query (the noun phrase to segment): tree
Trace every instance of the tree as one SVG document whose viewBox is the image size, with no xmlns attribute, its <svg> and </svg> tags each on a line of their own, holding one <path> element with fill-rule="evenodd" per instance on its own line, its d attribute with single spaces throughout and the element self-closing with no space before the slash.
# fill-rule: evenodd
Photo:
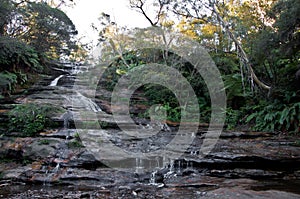
<svg viewBox="0 0 300 199">
<path fill-rule="evenodd" d="M 13 12 L 15 8 L 14 5 L 11 0 L 4 0 L 0 2 L 0 9 L 0 36 L 4 35 L 6 31 L 6 27 L 8 23 L 9 24 L 14 13 Z"/>
<path fill-rule="evenodd" d="M 179 31 L 194 38 L 209 50 L 210 54 L 214 59 L 217 65 L 222 72 L 225 85 L 228 96 L 229 107 L 232 112 L 229 118 L 235 118 L 232 122 L 236 124 L 240 121 L 247 123 L 255 119 L 255 130 L 259 130 L 272 131 L 276 130 L 285 131 L 299 131 L 299 85 L 299 59 L 300 55 L 299 51 L 300 37 L 300 1 L 290 0 L 201 0 L 175 0 L 164 6 L 165 15 L 175 15 L 179 17 L 179 26 L 173 25 L 174 31 Z M 148 13 L 142 12 L 140 7 L 134 7 L 146 17 Z M 148 0 L 148 5 L 154 2 L 158 2 L 155 0 Z M 147 1 L 143 1 L 145 5 Z"/>
<path fill-rule="evenodd" d="M 153 17 L 150 17 L 150 13 L 147 13 L 146 7 L 148 6 L 147 3 L 149 3 L 145 0 L 129 0 L 131 8 L 135 9 L 141 13 L 148 21 L 151 25 L 152 26 L 157 26 L 166 13 L 166 6 L 172 1 L 170 0 L 156 0 L 151 4 L 153 7 L 152 12 L 156 12 L 155 13 Z"/>
<path fill-rule="evenodd" d="M 274 26 L 277 31 L 275 31 L 277 39 L 275 41 L 279 47 L 281 52 L 284 56 L 289 57 L 299 53 L 300 47 L 300 2 L 292 0 L 280 0 L 272 9 L 269 14 L 271 18 L 275 20 Z"/>
<path fill-rule="evenodd" d="M 86 56 L 84 48 L 77 48 L 81 45 L 75 41 L 74 37 L 77 33 L 74 25 L 67 15 L 57 8 L 52 7 L 47 4 L 45 0 L 41 0 L 34 2 L 30 0 L 2 0 L 0 3 L 0 78 L 0 97 L 7 95 L 18 85 L 22 84 L 29 80 L 32 73 L 41 73 L 45 67 L 45 60 L 51 58 L 57 58 L 63 54 L 70 55 L 71 53 L 73 57 Z M 57 3 L 58 8 L 65 1 L 63 0 L 51 1 L 52 4 Z"/>
<path fill-rule="evenodd" d="M 293 86 L 295 83 L 295 72 L 299 69 L 300 45 L 300 18 L 299 14 L 300 10 L 300 1 L 284 0 L 280 0 L 272 7 L 268 13 L 268 17 L 275 21 L 271 27 L 266 28 L 257 32 L 253 41 L 253 59 L 259 64 L 263 66 L 267 69 L 269 76 L 273 77 L 273 84 L 276 85 L 277 89 L 284 90 L 295 88 L 298 86 Z"/>
<path fill-rule="evenodd" d="M 36 48 L 36 50 L 42 54 L 53 53 L 57 56 L 56 58 L 62 54 L 69 54 L 71 50 L 76 48 L 74 37 L 77 33 L 75 26 L 65 13 L 60 10 L 56 8 L 51 7 L 45 3 L 27 3 L 25 8 L 26 13 L 23 19 L 26 25 L 25 29 L 27 30 L 19 36 L 30 44 Z"/>
<path fill-rule="evenodd" d="M 264 82 L 260 81 L 254 72 L 252 65 L 250 62 L 249 57 L 244 48 L 240 40 L 244 35 L 240 34 L 236 34 L 235 27 L 236 24 L 234 24 L 230 15 L 230 10 L 234 10 L 232 8 L 242 5 L 241 1 L 229 1 L 229 2 L 213 0 L 202 1 L 182 0 L 178 0 L 174 1 L 159 1 L 156 4 L 160 5 L 161 9 L 165 8 L 175 14 L 189 19 L 195 19 L 199 20 L 199 25 L 203 32 L 209 28 L 215 35 L 211 36 L 215 46 L 217 40 L 221 38 L 222 31 L 225 31 L 228 36 L 235 46 L 235 50 L 237 50 L 242 63 L 245 67 L 245 71 L 247 71 L 253 83 L 254 82 L 262 88 L 270 90 L 270 86 L 266 85 Z M 143 11 L 143 6 L 146 2 L 144 0 L 143 3 L 138 6 L 133 7 L 140 12 L 148 19 L 150 19 L 146 12 Z M 159 15 L 155 18 L 159 19 Z M 153 25 L 153 24 L 150 20 L 150 24 Z M 228 49 L 230 50 L 230 44 Z M 154 1 L 154 3 L 158 1 Z M 160 14 L 159 12 L 156 14 Z"/>
</svg>

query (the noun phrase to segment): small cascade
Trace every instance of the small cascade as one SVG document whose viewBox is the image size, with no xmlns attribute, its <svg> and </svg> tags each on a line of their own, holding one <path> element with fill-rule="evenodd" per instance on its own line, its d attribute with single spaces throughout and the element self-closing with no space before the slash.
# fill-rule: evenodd
<svg viewBox="0 0 300 199">
<path fill-rule="evenodd" d="M 64 95 L 63 97 L 67 100 L 68 108 L 71 108 L 71 110 L 75 108 L 76 109 L 83 109 L 95 112 L 102 112 L 102 109 L 93 101 L 90 98 L 86 97 L 77 91 L 74 92 L 77 94 L 71 95 Z"/>
<path fill-rule="evenodd" d="M 72 112 L 68 110 L 66 113 L 64 113 L 62 117 L 63 117 L 63 121 L 64 121 L 63 125 L 64 129 L 68 129 L 70 125 L 70 121 L 72 120 Z"/>
<path fill-rule="evenodd" d="M 156 169 L 155 171 L 151 173 L 151 176 L 149 181 L 150 185 L 157 185 L 156 180 L 156 176 L 158 171 Z"/>
<path fill-rule="evenodd" d="M 175 172 L 174 160 L 170 160 L 169 167 L 169 171 L 168 172 L 164 174 L 164 178 L 170 178 Z"/>
<path fill-rule="evenodd" d="M 170 160 L 170 172 L 172 172 L 173 174 L 174 170 L 174 160 Z"/>
<path fill-rule="evenodd" d="M 144 171 L 143 160 L 137 157 L 136 156 L 136 161 L 135 172 L 138 173 L 143 173 Z"/>
<path fill-rule="evenodd" d="M 81 67 L 76 63 L 71 64 L 73 65 L 71 72 L 71 74 L 76 75 L 82 72 Z"/>
<path fill-rule="evenodd" d="M 57 159 L 56 160 L 56 165 L 53 169 L 49 170 L 48 169 L 45 171 L 45 175 L 47 176 L 44 181 L 44 185 L 47 185 L 51 183 L 53 177 L 54 177 L 59 174 L 61 166 L 61 162 L 63 162 L 64 157 L 68 147 L 68 144 L 70 136 L 69 125 L 71 118 L 72 120 L 72 116 L 73 116 L 71 111 L 67 111 L 63 116 L 64 123 L 63 124 L 63 129 L 64 129 L 68 130 L 67 133 L 65 143 L 61 146 L 60 147 Z M 65 144 L 66 146 L 66 147 L 64 146 Z"/>
<path fill-rule="evenodd" d="M 44 182 L 43 186 L 44 184 L 44 186 L 49 185 L 49 184 L 54 176 L 57 174 L 58 174 L 58 173 L 60 169 L 60 165 L 58 162 L 56 166 L 53 170 L 50 171 L 48 170 L 47 169 L 45 173 L 47 177 L 45 178 Z"/>
<path fill-rule="evenodd" d="M 69 129 L 70 125 L 70 121 L 72 120 L 73 116 L 72 112 L 68 110 L 66 113 L 64 113 L 62 117 L 63 117 L 63 122 L 64 120 L 63 127 L 63 128 L 67 130 L 66 141 L 67 142 L 69 140 L 70 136 L 71 133 Z"/>
<path fill-rule="evenodd" d="M 60 163 L 57 163 L 56 167 L 53 169 L 52 173 L 56 174 L 59 170 L 60 168 Z"/>
<path fill-rule="evenodd" d="M 52 81 L 49 86 L 57 86 L 57 84 L 59 80 L 60 79 L 65 75 L 61 75 L 59 76 Z"/>
<path fill-rule="evenodd" d="M 169 126 L 165 123 L 160 121 L 151 121 L 150 123 L 145 125 L 145 126 L 140 123 L 138 124 L 140 125 L 138 125 L 140 129 L 151 131 L 155 130 L 167 132 L 171 132 L 171 130 Z"/>
<path fill-rule="evenodd" d="M 89 110 L 93 111 L 94 112 L 98 112 L 102 111 L 100 107 L 93 101 L 91 99 L 84 96 L 81 93 L 77 92 L 76 91 L 78 98 L 78 99 L 84 106 L 85 107 Z"/>
<path fill-rule="evenodd" d="M 178 169 L 177 167 L 178 172 L 181 172 L 181 168 L 182 167 L 181 163 L 182 165 L 181 160 L 178 160 Z"/>
<path fill-rule="evenodd" d="M 193 162 L 191 161 L 187 163 L 187 167 L 191 169 L 193 169 Z"/>
<path fill-rule="evenodd" d="M 190 155 L 195 156 L 199 155 L 198 154 L 198 151 L 190 151 Z"/>
</svg>

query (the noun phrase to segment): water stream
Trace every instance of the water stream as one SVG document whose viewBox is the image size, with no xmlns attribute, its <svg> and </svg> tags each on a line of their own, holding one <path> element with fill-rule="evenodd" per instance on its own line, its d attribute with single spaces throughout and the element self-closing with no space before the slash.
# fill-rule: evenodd
<svg viewBox="0 0 300 199">
<path fill-rule="evenodd" d="M 267 169 L 260 171 L 254 161 L 260 161 L 260 159 L 251 159 L 253 154 L 247 154 L 250 158 L 246 161 L 236 158 L 234 153 L 230 156 L 221 150 L 216 156 L 206 161 L 200 162 L 201 160 L 197 159 L 199 155 L 199 147 L 201 140 L 188 149 L 185 155 L 189 158 L 176 159 L 172 159 L 167 156 L 163 155 L 156 157 L 147 158 L 139 157 L 118 160 L 116 163 L 116 168 L 129 173 L 134 173 L 138 178 L 133 181 L 137 184 L 141 184 L 155 188 L 160 188 L 164 187 L 171 192 L 180 189 L 185 191 L 182 196 L 189 192 L 193 194 L 200 190 L 202 181 L 205 187 L 205 177 L 213 177 L 207 181 L 217 183 L 219 179 L 226 180 L 237 178 L 247 178 L 251 175 L 255 176 L 257 172 L 262 178 L 268 171 Z M 67 91 L 60 95 L 67 106 L 67 110 L 63 116 L 63 130 L 67 132 L 65 142 L 56 147 L 59 152 L 55 154 L 55 161 L 50 165 L 43 166 L 42 171 L 46 177 L 43 184 L 48 186 L 51 181 L 62 173 L 67 168 L 64 164 L 65 156 L 68 156 L 68 145 L 71 135 L 69 130 L 71 125 L 70 124 L 74 117 L 73 113 L 84 109 L 96 113 L 100 114 L 104 113 L 95 101 L 90 98 L 79 90 L 70 89 L 70 85 L 65 85 L 63 81 L 58 81 L 62 78 L 74 78 L 84 70 L 88 70 L 88 66 L 81 66 L 74 64 L 70 64 L 64 72 L 69 74 L 60 75 L 53 80 L 48 86 L 55 87 L 55 90 Z M 136 127 L 148 131 L 152 131 L 158 129 L 161 133 L 147 139 L 130 139 L 126 137 L 118 135 L 123 133 L 115 129 L 110 129 L 106 131 L 111 140 L 115 141 L 116 146 L 125 148 L 129 146 L 138 150 L 157 150 L 173 139 L 176 132 L 166 124 L 161 122 L 152 123 L 150 122 L 146 124 L 139 123 Z M 201 135 L 192 132 L 191 136 L 200 139 Z M 93 178 L 104 178 L 101 173 L 97 173 Z M 265 188 L 257 186 L 257 190 Z M 226 146 L 232 146 L 225 142 Z M 250 163 L 253 165 L 247 165 L 247 161 Z M 117 175 L 115 178 L 123 177 Z M 248 140 L 242 143 L 246 143 L 250 140 Z M 110 179 L 117 181 L 119 179 Z M 107 157 L 112 159 L 115 157 Z M 217 181 L 214 177 L 218 177 Z"/>
<path fill-rule="evenodd" d="M 59 76 L 52 81 L 49 86 L 57 86 L 58 81 L 63 77 L 65 76 L 63 75 L 61 75 Z"/>
</svg>

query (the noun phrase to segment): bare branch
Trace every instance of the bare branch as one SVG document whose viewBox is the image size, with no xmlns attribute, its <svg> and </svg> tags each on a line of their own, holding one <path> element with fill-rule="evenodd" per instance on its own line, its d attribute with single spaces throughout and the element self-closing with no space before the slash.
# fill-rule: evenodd
<svg viewBox="0 0 300 199">
<path fill-rule="evenodd" d="M 165 6 L 169 4 L 170 2 L 170 0 L 157 0 L 158 8 L 155 18 L 156 19 L 151 19 L 149 15 L 149 14 L 146 13 L 145 6 L 146 0 L 130 0 L 130 4 L 131 8 L 135 9 L 145 17 L 147 21 L 152 25 L 150 26 L 157 26 L 157 25 L 160 21 L 164 11 Z"/>
<path fill-rule="evenodd" d="M 214 13 L 217 17 L 220 22 L 225 29 L 227 33 L 236 45 L 238 49 L 241 54 L 241 57 L 245 65 L 248 69 L 250 73 L 252 81 L 253 80 L 259 86 L 264 89 L 269 90 L 272 88 L 259 80 L 254 71 L 252 67 L 248 57 L 242 46 L 234 34 L 230 31 L 228 23 L 221 17 L 214 3 L 212 6 L 212 8 Z"/>
<path fill-rule="evenodd" d="M 130 0 L 130 2 L 131 8 L 136 9 L 137 9 L 137 11 L 143 14 L 143 15 L 148 21 L 151 25 L 151 26 L 155 26 L 156 25 L 155 22 L 153 22 L 147 14 L 144 9 L 144 3 L 146 3 L 142 0 L 140 0 L 134 1 Z"/>
</svg>

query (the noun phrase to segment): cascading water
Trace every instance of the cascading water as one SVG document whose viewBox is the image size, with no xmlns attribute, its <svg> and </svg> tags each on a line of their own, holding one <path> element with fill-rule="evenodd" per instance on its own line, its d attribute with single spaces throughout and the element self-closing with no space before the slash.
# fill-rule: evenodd
<svg viewBox="0 0 300 199">
<path fill-rule="evenodd" d="M 60 79 L 65 75 L 61 75 L 59 76 L 52 81 L 49 86 L 57 86 L 57 84 L 59 80 Z"/>
<path fill-rule="evenodd" d="M 60 146 L 60 147 L 57 159 L 56 160 L 56 166 L 52 170 L 48 170 L 48 168 L 45 172 L 46 176 L 47 176 L 44 181 L 44 185 L 48 185 L 46 184 L 51 181 L 51 180 L 55 175 L 59 173 L 61 166 L 61 162 L 63 162 L 64 156 L 67 149 L 70 135 L 70 133 L 68 130 L 67 133 L 65 143 L 66 147 L 64 146 Z M 63 124 L 63 129 L 69 129 L 69 123 L 72 117 L 72 113 L 69 111 L 67 111 L 63 116 L 64 123 Z"/>
<path fill-rule="evenodd" d="M 62 116 L 63 122 L 63 129 L 67 131 L 65 143 L 60 146 L 58 150 L 59 150 L 54 161 L 55 163 L 56 161 L 56 165 L 55 167 L 50 169 L 46 167 L 45 168 L 45 173 L 46 177 L 44 181 L 44 185 L 46 185 L 50 182 L 51 182 L 53 177 L 54 177 L 60 172 L 61 168 L 61 164 L 64 160 L 65 157 L 64 157 L 68 147 L 68 144 L 70 136 L 70 131 L 68 130 L 70 127 L 70 122 L 73 118 L 73 112 L 69 109 L 74 107 L 78 107 L 83 108 L 87 110 L 95 112 L 99 112 L 102 111 L 100 107 L 93 101 L 89 98 L 82 95 L 79 91 L 75 91 L 75 93 L 71 94 L 65 94 L 61 95 L 66 99 L 67 99 L 67 104 L 72 104 L 72 106 L 68 108 L 67 112 Z M 70 76 L 79 74 L 81 72 L 81 68 L 79 65 L 73 64 L 72 64 L 70 69 L 62 70 L 65 72 L 69 72 Z M 48 85 L 51 86 L 56 86 L 58 90 L 59 89 L 67 89 L 62 87 L 66 86 L 67 85 L 63 85 L 57 86 L 59 80 L 64 77 L 70 77 L 65 75 L 61 75 L 57 77 Z"/>
<path fill-rule="evenodd" d="M 71 96 L 69 95 L 65 95 L 63 96 L 67 101 L 66 105 L 67 104 L 72 106 L 68 107 L 69 109 L 80 108 L 78 109 L 83 109 L 95 112 L 100 112 L 102 111 L 100 107 L 93 101 L 90 98 L 86 97 L 79 92 L 77 91 L 74 92 L 76 93 Z"/>
<path fill-rule="evenodd" d="M 136 158 L 135 162 L 136 160 L 135 171 L 137 173 L 143 173 L 144 172 L 143 159 L 136 157 Z"/>
<path fill-rule="evenodd" d="M 72 119 L 74 113 L 76 118 L 76 111 L 81 110 L 86 110 L 91 111 L 96 113 L 102 111 L 100 107 L 90 98 L 86 97 L 80 90 L 73 89 L 72 92 L 67 92 L 61 95 L 67 100 L 64 103 L 68 111 L 63 115 L 64 126 L 64 130 L 68 130 L 70 128 L 69 124 Z M 161 173 L 161 169 L 165 169 L 162 167 L 166 166 L 167 172 L 162 176 L 165 178 L 169 178 L 176 175 L 174 160 L 170 160 L 164 157 L 165 158 L 160 165 L 160 158 L 164 158 L 162 157 L 155 157 L 150 165 L 155 166 L 154 171 L 150 174 L 149 183 L 151 185 L 157 186 L 159 187 L 164 185 L 158 180 Z M 167 124 L 163 122 L 154 120 L 149 123 L 150 124 L 144 125 L 141 124 L 138 126 L 144 130 L 153 131 L 158 131 L 171 132 L 171 130 Z M 67 148 L 61 147 L 60 152 L 57 156 L 55 168 L 46 171 L 47 175 L 48 175 L 47 180 L 48 181 L 60 171 L 61 164 L 64 159 L 64 154 Z M 149 165 L 148 161 L 137 157 L 135 161 L 135 173 L 145 173 Z M 68 75 L 61 75 L 54 79 L 50 84 L 50 86 L 55 86 L 59 89 L 62 89 L 68 91 L 69 86 L 63 85 L 57 86 L 57 84 L 60 79 L 65 76 L 68 77 Z M 75 76 L 80 73 L 81 67 L 77 65 L 71 65 L 67 71 L 70 76 Z M 67 132 L 65 145 L 67 145 L 70 136 Z"/>
<path fill-rule="evenodd" d="M 156 169 L 155 171 L 151 173 L 151 177 L 149 181 L 150 184 L 153 185 L 157 185 L 156 180 L 156 176 L 158 171 Z"/>
</svg>

